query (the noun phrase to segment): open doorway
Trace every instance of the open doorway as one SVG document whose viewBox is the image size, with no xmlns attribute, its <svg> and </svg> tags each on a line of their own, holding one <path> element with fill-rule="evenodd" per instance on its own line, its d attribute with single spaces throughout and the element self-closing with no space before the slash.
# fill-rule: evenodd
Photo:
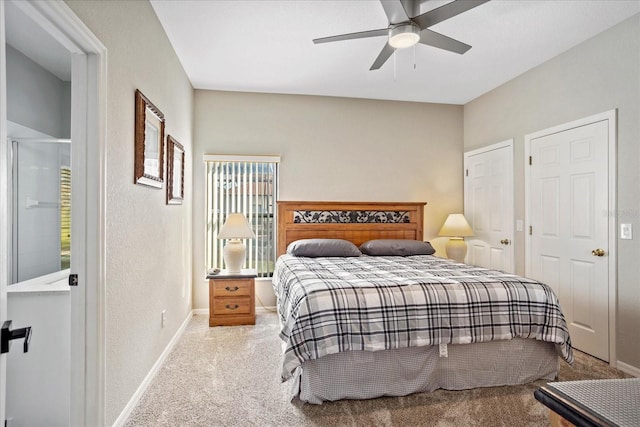
<svg viewBox="0 0 640 427">
<path fill-rule="evenodd" d="M 7 353 L 6 388 L 6 419 L 18 425 L 70 425 L 71 324 L 70 289 L 67 282 L 71 266 L 71 206 L 70 201 L 72 157 L 71 126 L 71 53 L 14 2 L 6 2 L 5 7 L 5 37 L 7 129 L 9 214 L 9 285 L 7 289 L 7 316 L 12 322 L 12 329 L 31 327 L 31 339 L 27 353 L 14 350 Z"/>
<path fill-rule="evenodd" d="M 106 96 L 106 49 L 64 2 L 28 2 L 8 0 L 0 2 L 0 133 L 0 161 L 3 167 L 0 177 L 0 229 L 3 237 L 0 241 L 0 324 L 13 319 L 12 330 L 25 325 L 33 326 L 33 331 L 28 353 L 22 353 L 22 342 L 14 344 L 7 354 L 0 354 L 0 419 L 13 419 L 15 425 L 102 425 L 104 413 L 104 203 Z M 13 196 L 18 192 L 16 202 L 35 211 L 56 210 L 53 232 L 61 234 L 50 239 L 55 252 L 54 272 L 32 271 L 33 278 L 23 281 L 19 272 L 14 281 L 11 234 L 14 230 Z M 68 210 L 71 217 L 69 242 L 64 241 L 61 206 L 64 202 L 61 187 L 53 198 L 21 194 L 13 185 L 13 146 L 28 148 L 25 143 L 52 144 L 45 151 L 56 147 L 57 161 L 31 165 L 32 170 L 55 169 L 55 188 L 65 179 L 71 181 L 73 204 Z M 25 97 L 12 98 L 6 89 L 20 83 L 29 74 L 12 71 L 11 55 L 18 56 L 37 74 L 43 70 L 57 77 L 65 91 L 58 97 L 51 97 L 37 85 L 23 85 L 24 91 L 33 90 L 39 103 L 31 103 L 28 109 L 38 109 L 43 117 L 66 116 L 66 120 L 39 123 L 31 121 L 24 108 Z M 63 51 L 70 77 L 68 81 L 56 74 L 60 71 L 45 64 L 49 54 Z M 45 375 L 59 374 L 53 377 L 42 375 L 42 360 L 34 365 L 37 350 L 46 352 Z M 14 378 L 18 378 L 20 388 L 35 385 L 37 393 L 29 391 L 16 392 Z M 48 51 L 40 58 L 28 49 L 29 43 Z M 59 329 L 50 334 L 46 331 L 54 317 L 60 319 Z M 55 389 L 57 405 L 41 395 Z M 69 273 L 76 277 L 78 286 L 68 287 Z M 45 302 L 38 295 L 58 300 Z M 29 317 L 18 325 L 18 316 Z M 35 181 L 46 179 L 35 173 Z M 24 242 L 18 231 L 18 243 Z M 38 315 L 46 321 L 39 324 Z M 19 22 L 18 29 L 9 27 Z M 16 406 L 13 395 L 20 399 Z M 13 364 L 14 355 L 20 362 Z M 39 287 L 48 287 L 44 293 Z"/>
</svg>

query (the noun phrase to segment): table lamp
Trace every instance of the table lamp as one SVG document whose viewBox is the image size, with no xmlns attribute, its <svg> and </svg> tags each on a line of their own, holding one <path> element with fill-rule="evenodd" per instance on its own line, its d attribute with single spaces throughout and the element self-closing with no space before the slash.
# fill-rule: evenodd
<svg viewBox="0 0 640 427">
<path fill-rule="evenodd" d="M 467 245 L 463 238 L 466 236 L 473 236 L 473 231 L 463 214 L 449 214 L 449 215 L 439 233 L 440 236 L 446 236 L 450 237 L 445 247 L 447 257 L 461 263 L 463 262 L 467 252 Z"/>
<path fill-rule="evenodd" d="M 223 251 L 223 259 L 228 273 L 235 274 L 239 274 L 244 263 L 246 254 L 246 249 L 244 244 L 241 239 L 256 237 L 251 229 L 245 216 L 241 213 L 232 213 L 227 216 L 226 220 L 217 237 L 219 239 L 228 239 Z"/>
</svg>

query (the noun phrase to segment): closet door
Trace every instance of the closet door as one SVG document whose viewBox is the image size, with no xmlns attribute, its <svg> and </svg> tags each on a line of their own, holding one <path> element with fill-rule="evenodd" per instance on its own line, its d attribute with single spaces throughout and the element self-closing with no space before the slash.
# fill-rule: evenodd
<svg viewBox="0 0 640 427">
<path fill-rule="evenodd" d="M 464 158 L 465 206 L 464 213 L 474 232 L 474 236 L 467 239 L 468 249 L 466 262 L 470 264 L 512 273 L 514 272 L 513 229 L 514 220 L 513 205 L 513 140 L 507 141 L 465 153 Z"/>
<path fill-rule="evenodd" d="M 530 192 L 530 276 L 551 286 L 558 297 L 568 324 L 573 346 L 602 360 L 609 361 L 609 299 L 609 215 L 606 215 L 609 195 L 608 164 L 609 120 L 602 120 L 597 122 L 547 134 L 531 139 Z"/>
</svg>

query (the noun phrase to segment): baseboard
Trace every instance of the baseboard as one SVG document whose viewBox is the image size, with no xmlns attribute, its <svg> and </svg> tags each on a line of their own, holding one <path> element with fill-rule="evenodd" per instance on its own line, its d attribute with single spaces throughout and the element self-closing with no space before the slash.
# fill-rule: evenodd
<svg viewBox="0 0 640 427">
<path fill-rule="evenodd" d="M 635 377 L 640 377 L 640 368 L 630 365 L 620 361 L 617 361 L 616 364 L 618 369 L 626 373 L 634 376 Z"/>
<path fill-rule="evenodd" d="M 113 424 L 114 427 L 119 427 L 124 425 L 133 410 L 163 365 L 166 359 L 173 349 L 184 332 L 195 311 L 194 310 L 188 314 L 188 315 L 163 352 L 144 379 L 123 410 L 120 415 Z M 206 309 L 207 315 L 208 313 L 208 309 Z"/>
<path fill-rule="evenodd" d="M 201 308 L 197 309 L 193 309 L 192 311 L 192 314 L 197 315 L 209 315 L 209 309 L 207 308 Z"/>
</svg>

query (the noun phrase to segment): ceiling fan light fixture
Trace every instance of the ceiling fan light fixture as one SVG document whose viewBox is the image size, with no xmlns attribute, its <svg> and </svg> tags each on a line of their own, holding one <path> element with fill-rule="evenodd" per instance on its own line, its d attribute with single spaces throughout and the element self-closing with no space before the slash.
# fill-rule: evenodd
<svg viewBox="0 0 640 427">
<path fill-rule="evenodd" d="M 411 47 L 420 41 L 420 29 L 415 23 L 408 23 L 406 24 L 400 24 L 389 29 L 389 44 L 394 48 L 399 49 Z"/>
</svg>

